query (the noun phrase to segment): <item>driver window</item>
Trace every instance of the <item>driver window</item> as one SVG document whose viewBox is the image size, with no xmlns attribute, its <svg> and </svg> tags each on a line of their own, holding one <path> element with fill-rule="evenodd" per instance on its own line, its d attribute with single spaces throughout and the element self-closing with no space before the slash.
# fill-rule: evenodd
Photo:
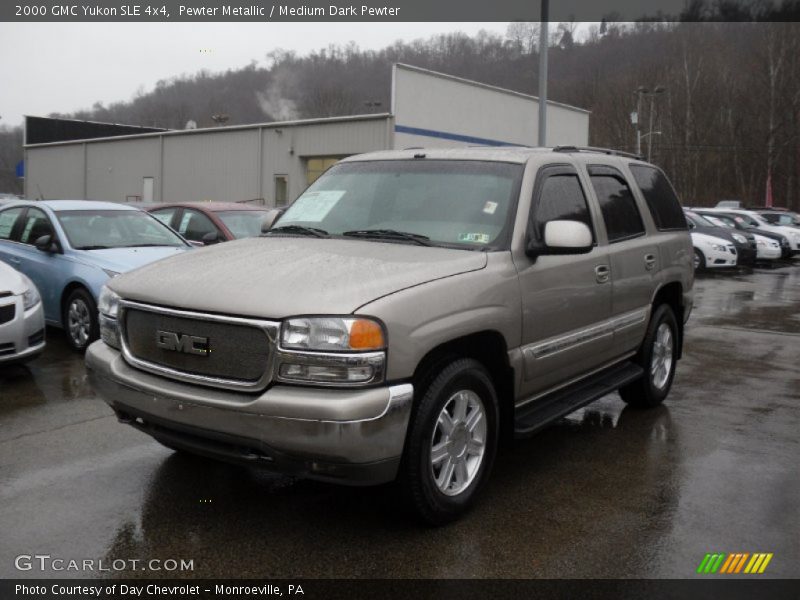
<svg viewBox="0 0 800 600">
<path fill-rule="evenodd" d="M 33 245 L 40 237 L 48 235 L 54 236 L 54 230 L 46 214 L 39 209 L 31 208 L 27 212 L 20 237 L 20 242 L 24 244 Z"/>
</svg>

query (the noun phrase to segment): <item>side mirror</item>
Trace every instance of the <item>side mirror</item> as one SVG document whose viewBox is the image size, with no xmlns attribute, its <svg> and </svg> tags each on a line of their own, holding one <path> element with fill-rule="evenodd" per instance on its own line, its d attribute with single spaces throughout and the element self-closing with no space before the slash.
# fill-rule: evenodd
<svg viewBox="0 0 800 600">
<path fill-rule="evenodd" d="M 207 234 L 203 235 L 202 240 L 203 244 L 207 245 L 214 244 L 220 241 L 219 234 L 215 231 L 206 233 Z"/>
<path fill-rule="evenodd" d="M 267 215 L 262 223 L 261 230 L 262 233 L 266 233 L 273 225 L 284 212 L 287 208 L 283 207 L 281 208 L 274 208 L 268 211 Z"/>
<path fill-rule="evenodd" d="M 48 253 L 55 253 L 60 252 L 57 243 L 53 239 L 51 235 L 45 235 L 40 237 L 35 240 L 34 244 L 37 250 Z"/>
<path fill-rule="evenodd" d="M 544 229 L 544 244 L 531 239 L 526 249 L 526 254 L 533 258 L 540 255 L 551 255 L 584 254 L 590 252 L 593 247 L 593 240 L 591 231 L 586 224 L 578 221 L 564 220 L 554 220 L 546 223 Z"/>
</svg>

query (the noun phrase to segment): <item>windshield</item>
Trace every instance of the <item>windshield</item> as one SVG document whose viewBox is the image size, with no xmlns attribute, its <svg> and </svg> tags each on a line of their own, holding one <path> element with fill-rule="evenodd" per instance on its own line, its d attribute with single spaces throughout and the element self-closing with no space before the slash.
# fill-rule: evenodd
<svg viewBox="0 0 800 600">
<path fill-rule="evenodd" d="M 762 213 L 761 217 L 772 224 L 787 226 L 792 226 L 800 224 L 800 221 L 790 213 Z"/>
<path fill-rule="evenodd" d="M 279 228 L 289 226 L 312 227 L 332 235 L 360 235 L 359 239 L 371 239 L 369 232 L 383 229 L 384 239 L 414 243 L 413 236 L 422 236 L 432 244 L 469 248 L 496 249 L 507 247 L 513 206 L 518 196 L 523 165 L 494 162 L 437 160 L 416 159 L 399 161 L 377 161 L 344 163 L 333 167 L 322 176 L 289 207 L 274 227 Z M 413 235 L 401 238 L 396 232 Z"/>
<path fill-rule="evenodd" d="M 256 237 L 262 233 L 261 228 L 263 223 L 269 214 L 268 211 L 226 211 L 215 213 L 223 222 L 237 240 L 238 238 Z"/>
<path fill-rule="evenodd" d="M 736 222 L 750 227 L 758 227 L 760 226 L 759 222 L 754 219 L 748 215 L 742 214 L 737 212 L 733 217 Z"/>
<path fill-rule="evenodd" d="M 703 216 L 697 213 L 687 211 L 686 214 L 691 221 L 697 226 L 706 227 L 711 227 L 716 226 L 708 220 Z"/>
<path fill-rule="evenodd" d="M 58 219 L 67 236 L 70 244 L 74 249 L 81 250 L 132 247 L 163 246 L 181 247 L 186 245 L 181 238 L 157 219 L 147 213 L 136 210 L 82 210 L 57 212 Z"/>
<path fill-rule="evenodd" d="M 710 216 L 708 215 L 704 215 L 707 221 L 711 222 L 714 225 L 719 227 L 734 228 L 736 227 L 729 221 L 723 218 Z"/>
</svg>

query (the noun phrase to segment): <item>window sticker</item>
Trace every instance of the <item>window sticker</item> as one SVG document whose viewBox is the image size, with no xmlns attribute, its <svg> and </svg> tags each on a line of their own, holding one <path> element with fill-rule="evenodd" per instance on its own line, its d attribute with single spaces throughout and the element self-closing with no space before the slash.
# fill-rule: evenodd
<svg viewBox="0 0 800 600">
<path fill-rule="evenodd" d="M 285 213 L 284 220 L 288 222 L 294 221 L 311 222 L 321 222 L 344 195 L 347 191 L 329 190 L 327 191 L 318 191 L 308 192 L 299 197 Z"/>
<path fill-rule="evenodd" d="M 458 241 L 465 242 L 485 244 L 490 243 L 490 235 L 483 233 L 461 233 L 458 237 Z"/>
<path fill-rule="evenodd" d="M 492 215 L 494 214 L 498 206 L 498 203 L 496 202 L 491 201 L 487 201 L 484 206 L 483 211 L 484 213 Z"/>
</svg>

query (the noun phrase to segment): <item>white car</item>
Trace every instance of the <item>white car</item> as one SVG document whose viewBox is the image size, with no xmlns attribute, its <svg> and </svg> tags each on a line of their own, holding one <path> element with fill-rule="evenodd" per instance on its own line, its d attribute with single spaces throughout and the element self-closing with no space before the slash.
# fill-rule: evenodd
<svg viewBox="0 0 800 600">
<path fill-rule="evenodd" d="M 776 260 L 781 258 L 782 254 L 780 243 L 773 239 L 751 232 L 756 242 L 756 256 L 757 260 Z M 715 225 L 721 227 L 725 227 L 735 229 L 728 221 L 709 215 L 704 215 L 704 217 Z"/>
<path fill-rule="evenodd" d="M 752 226 L 762 229 L 769 232 L 779 233 L 788 239 L 793 255 L 800 254 L 800 229 L 793 226 L 771 224 L 766 220 L 757 212 L 748 210 L 736 209 L 712 209 L 704 209 L 704 210 L 714 212 L 720 211 L 741 216 Z"/>
<path fill-rule="evenodd" d="M 701 233 L 691 232 L 691 236 L 694 249 L 694 269 L 699 270 L 711 268 L 735 267 L 737 264 L 737 252 L 733 243 L 721 238 Z"/>
<path fill-rule="evenodd" d="M 28 277 L 0 261 L 0 366 L 12 363 L 22 363 L 36 358 L 45 349 L 45 325 L 43 308 L 38 290 Z"/>
</svg>

